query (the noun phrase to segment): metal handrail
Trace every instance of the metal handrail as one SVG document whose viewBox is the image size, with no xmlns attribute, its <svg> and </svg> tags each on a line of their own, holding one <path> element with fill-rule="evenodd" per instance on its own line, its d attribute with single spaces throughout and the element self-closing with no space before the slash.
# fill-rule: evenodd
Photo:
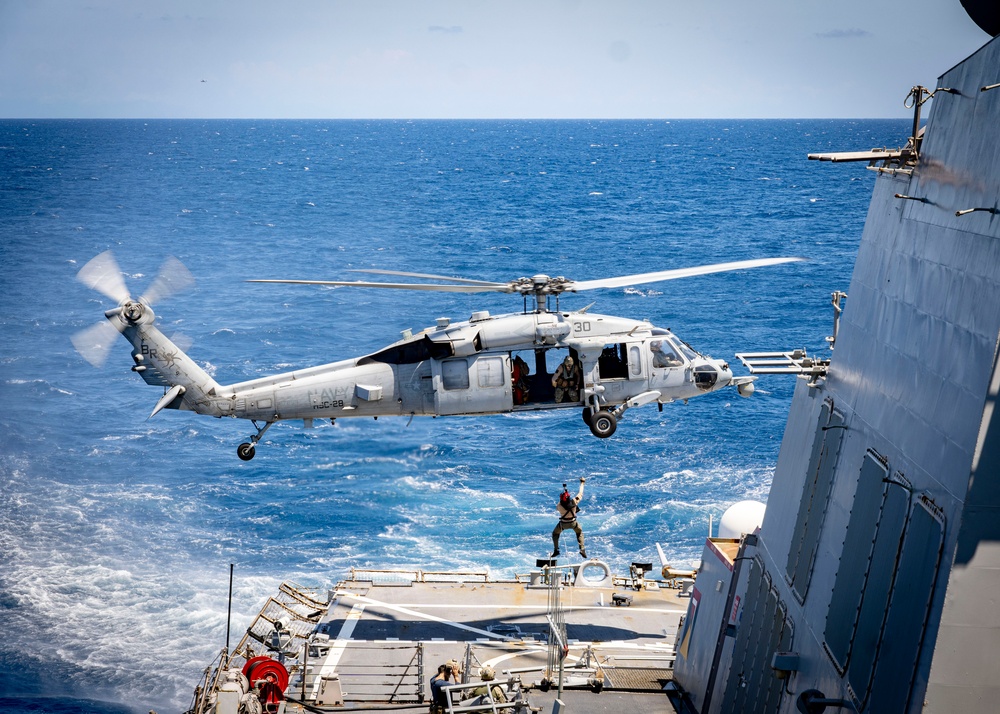
<svg viewBox="0 0 1000 714">
<path fill-rule="evenodd" d="M 450 582 L 457 578 L 477 578 L 484 582 L 491 582 L 489 571 L 429 571 L 420 569 L 410 570 L 361 568 L 351 567 L 349 571 L 350 579 L 371 582 L 375 581 L 359 576 L 364 575 L 391 575 L 398 576 L 402 579 L 420 583 L 431 582 Z M 446 576 L 439 581 L 438 576 Z"/>
</svg>

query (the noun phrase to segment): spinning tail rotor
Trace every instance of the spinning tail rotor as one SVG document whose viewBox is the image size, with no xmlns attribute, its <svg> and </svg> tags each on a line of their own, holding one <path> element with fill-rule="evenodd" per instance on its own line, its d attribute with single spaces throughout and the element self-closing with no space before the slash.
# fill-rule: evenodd
<svg viewBox="0 0 1000 714">
<path fill-rule="evenodd" d="M 151 323 L 154 317 L 152 305 L 162 299 L 179 292 L 193 285 L 194 278 L 184 265 L 176 258 L 170 257 L 163 264 L 158 275 L 143 295 L 136 300 L 132 299 L 119 267 L 111 251 L 107 251 L 90 260 L 77 274 L 77 279 L 86 286 L 116 301 L 118 305 L 104 313 L 107 319 L 74 334 L 71 339 L 75 348 L 91 364 L 98 367 L 104 363 L 115 340 L 129 326 L 142 322 Z"/>
</svg>

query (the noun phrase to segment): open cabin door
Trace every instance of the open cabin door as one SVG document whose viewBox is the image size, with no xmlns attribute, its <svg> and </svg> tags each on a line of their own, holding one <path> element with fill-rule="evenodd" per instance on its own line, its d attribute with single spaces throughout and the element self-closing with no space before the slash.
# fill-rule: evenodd
<svg viewBox="0 0 1000 714">
<path fill-rule="evenodd" d="M 598 361 L 598 374 L 602 383 L 612 380 L 640 380 L 645 378 L 647 374 L 646 362 L 643 355 L 642 342 L 623 342 L 621 343 L 609 343 L 603 348 Z"/>
<path fill-rule="evenodd" d="M 442 415 L 493 413 L 511 411 L 513 404 L 511 385 L 511 366 L 509 355 L 475 355 L 473 356 L 431 361 L 434 389 L 435 413 Z"/>
</svg>

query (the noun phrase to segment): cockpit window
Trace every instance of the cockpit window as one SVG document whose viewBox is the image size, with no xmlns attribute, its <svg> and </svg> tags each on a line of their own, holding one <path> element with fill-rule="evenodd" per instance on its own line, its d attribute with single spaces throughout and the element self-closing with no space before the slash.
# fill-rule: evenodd
<svg viewBox="0 0 1000 714">
<path fill-rule="evenodd" d="M 701 356 L 686 343 L 678 338 L 674 335 L 672 335 L 672 342 L 687 359 L 694 360 Z"/>
<path fill-rule="evenodd" d="M 682 366 L 683 362 L 672 344 L 668 341 L 664 339 L 654 340 L 650 342 L 650 349 L 652 353 L 653 363 L 653 368 L 666 368 Z"/>
<path fill-rule="evenodd" d="M 451 342 L 435 342 L 427 336 L 421 339 L 392 346 L 362 358 L 358 362 L 359 366 L 374 363 L 399 364 L 414 364 L 430 359 L 445 359 L 454 355 L 454 351 Z"/>
</svg>

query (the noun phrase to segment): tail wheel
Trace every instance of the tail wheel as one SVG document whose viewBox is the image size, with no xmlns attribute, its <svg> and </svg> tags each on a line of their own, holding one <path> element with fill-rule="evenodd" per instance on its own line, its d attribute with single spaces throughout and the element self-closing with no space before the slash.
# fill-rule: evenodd
<svg viewBox="0 0 1000 714">
<path fill-rule="evenodd" d="M 240 459 L 244 461 L 249 461 L 254 458 L 255 452 L 255 446 L 251 443 L 241 443 L 237 449 L 237 453 Z"/>
<path fill-rule="evenodd" d="M 592 433 L 599 438 L 607 438 L 615 433 L 617 426 L 617 419 L 613 414 L 607 411 L 602 410 L 595 413 L 591 418 L 589 424 Z"/>
</svg>

